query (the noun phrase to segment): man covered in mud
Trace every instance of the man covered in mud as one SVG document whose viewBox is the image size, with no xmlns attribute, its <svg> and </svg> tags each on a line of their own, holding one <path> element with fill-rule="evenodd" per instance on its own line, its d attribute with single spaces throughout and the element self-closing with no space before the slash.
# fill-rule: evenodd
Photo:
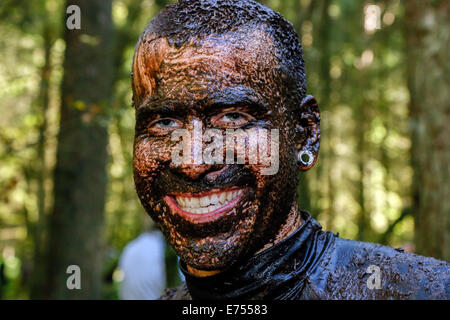
<svg viewBox="0 0 450 320">
<path fill-rule="evenodd" d="M 254 1 L 234 0 L 207 0 L 203 1 L 182 1 L 165 9 L 147 26 L 137 45 L 133 62 L 133 103 L 136 110 L 136 126 L 134 152 L 134 172 L 136 187 L 141 202 L 179 256 L 186 282 L 178 288 L 168 290 L 166 299 L 450 299 L 450 269 L 448 263 L 379 245 L 342 239 L 330 232 L 322 231 L 320 225 L 306 212 L 299 210 L 296 200 L 297 172 L 310 169 L 317 160 L 320 140 L 319 129 L 320 116 L 317 101 L 306 93 L 305 73 L 301 46 L 292 25 L 279 14 Z"/>
</svg>

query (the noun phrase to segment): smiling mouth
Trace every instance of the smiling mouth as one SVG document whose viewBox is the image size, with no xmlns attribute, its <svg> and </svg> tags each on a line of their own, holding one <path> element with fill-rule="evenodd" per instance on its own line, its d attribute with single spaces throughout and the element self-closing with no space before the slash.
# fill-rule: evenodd
<svg viewBox="0 0 450 320">
<path fill-rule="evenodd" d="M 164 198 L 173 212 L 178 214 L 184 218 L 193 222 L 198 223 L 207 222 L 218 219 L 220 217 L 225 215 L 237 206 L 239 202 L 243 197 L 245 193 L 243 188 L 233 188 L 225 190 L 212 190 L 205 193 L 194 194 L 190 193 L 181 193 L 165 196 Z"/>
</svg>

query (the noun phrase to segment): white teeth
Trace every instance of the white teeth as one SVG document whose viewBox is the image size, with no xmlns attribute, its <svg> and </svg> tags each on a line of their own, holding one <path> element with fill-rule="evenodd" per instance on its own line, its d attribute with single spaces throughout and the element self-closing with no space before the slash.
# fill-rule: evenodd
<svg viewBox="0 0 450 320">
<path fill-rule="evenodd" d="M 221 204 L 222 202 L 222 204 L 226 202 L 226 194 L 227 193 L 223 192 L 219 194 L 219 200 Z"/>
<path fill-rule="evenodd" d="M 190 201 L 191 208 L 198 208 L 200 207 L 200 203 L 198 198 L 192 197 L 191 198 L 191 203 Z"/>
<path fill-rule="evenodd" d="M 219 203 L 219 198 L 217 194 L 212 194 L 210 198 L 211 198 L 211 204 L 213 204 L 214 205 Z"/>
<path fill-rule="evenodd" d="M 201 198 L 200 199 L 200 205 L 201 207 L 205 207 L 209 206 L 210 202 L 210 200 L 208 196 L 206 196 Z"/>
<path fill-rule="evenodd" d="M 212 206 L 211 206 L 206 209 L 210 210 L 208 212 L 214 211 L 215 210 L 221 207 L 221 205 L 214 205 Z"/>
<path fill-rule="evenodd" d="M 183 207 L 187 207 L 186 201 L 187 199 L 183 197 L 178 197 L 177 200 L 179 204 Z"/>
<path fill-rule="evenodd" d="M 185 211 L 196 214 L 203 214 L 211 212 L 225 205 L 237 197 L 241 196 L 243 194 L 243 190 L 233 190 L 235 191 L 214 193 L 208 196 L 200 197 L 183 197 L 179 196 L 175 198 L 180 208 Z"/>
</svg>

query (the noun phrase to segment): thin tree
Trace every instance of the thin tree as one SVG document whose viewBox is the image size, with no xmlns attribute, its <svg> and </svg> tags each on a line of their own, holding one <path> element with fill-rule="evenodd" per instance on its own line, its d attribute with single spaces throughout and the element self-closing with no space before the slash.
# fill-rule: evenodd
<svg viewBox="0 0 450 320">
<path fill-rule="evenodd" d="M 414 171 L 413 192 L 413 206 L 415 221 L 415 235 L 416 251 L 421 254 L 443 259 L 450 261 L 450 209 L 449 176 L 450 129 L 449 124 L 449 56 L 448 46 L 450 34 L 449 3 L 444 0 L 412 0 L 406 2 L 406 30 L 408 65 L 408 84 L 411 98 L 410 107 L 410 120 L 412 132 L 411 162 Z"/>
<path fill-rule="evenodd" d="M 97 299 L 101 297 L 101 280 L 104 245 L 103 229 L 106 181 L 108 106 L 112 94 L 113 64 L 113 42 L 112 1 L 96 0 L 68 0 L 64 9 L 72 5 L 77 5 L 81 11 L 81 29 L 65 30 L 64 37 L 66 46 L 61 96 L 60 130 L 58 138 L 57 161 L 54 174 L 54 208 L 51 216 L 50 231 L 48 283 L 48 297 L 61 299 L 70 298 Z M 81 289 L 68 290 L 67 280 L 70 275 L 66 273 L 69 265 L 78 265 L 81 270 Z"/>
</svg>

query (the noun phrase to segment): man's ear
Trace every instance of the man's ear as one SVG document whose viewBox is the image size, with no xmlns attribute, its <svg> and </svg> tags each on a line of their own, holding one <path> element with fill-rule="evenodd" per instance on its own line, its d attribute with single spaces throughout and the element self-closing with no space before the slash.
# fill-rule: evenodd
<svg viewBox="0 0 450 320">
<path fill-rule="evenodd" d="M 313 167 L 317 160 L 320 146 L 320 113 L 318 104 L 314 96 L 308 95 L 302 100 L 300 108 L 296 110 L 295 114 L 296 126 L 296 137 L 295 139 L 298 164 L 300 170 L 305 171 Z"/>
</svg>

